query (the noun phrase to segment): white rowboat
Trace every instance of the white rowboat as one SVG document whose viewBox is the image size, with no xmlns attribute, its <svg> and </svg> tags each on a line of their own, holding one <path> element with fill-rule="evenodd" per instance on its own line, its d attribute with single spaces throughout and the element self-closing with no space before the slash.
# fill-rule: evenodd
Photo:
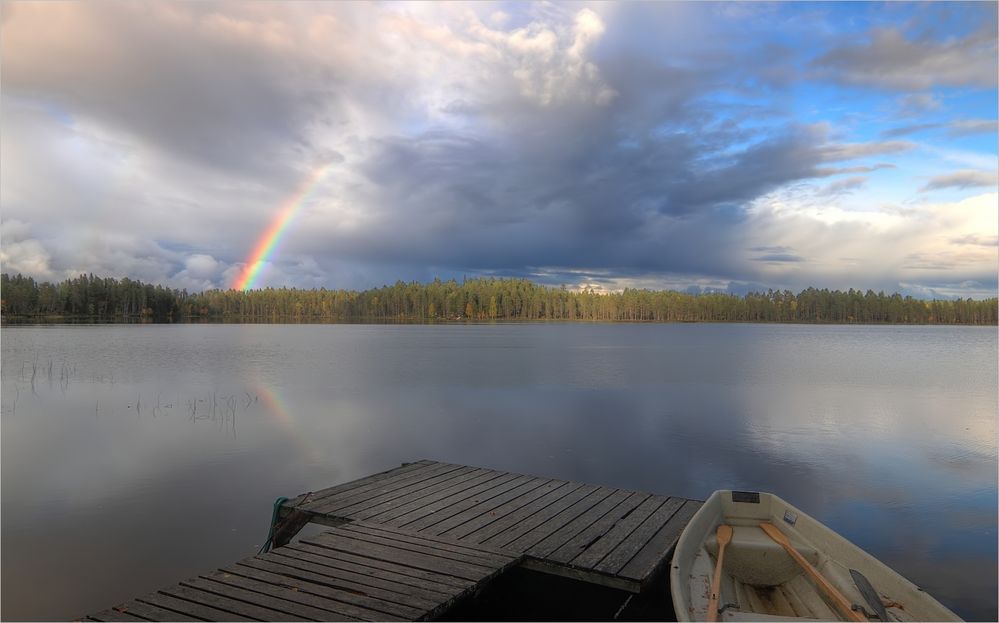
<svg viewBox="0 0 999 623">
<path fill-rule="evenodd" d="M 892 621 L 961 621 L 955 614 L 908 580 L 819 522 L 774 495 L 766 493 L 715 491 L 685 528 L 677 544 L 670 569 L 671 590 L 677 621 L 707 621 L 719 550 L 723 550 L 718 596 L 717 621 L 865 620 L 880 621 L 876 599 L 883 605 L 882 614 Z M 779 532 L 770 537 L 762 524 L 774 525 Z M 874 589 L 864 596 L 864 582 Z M 779 542 L 785 539 L 795 554 Z"/>
</svg>

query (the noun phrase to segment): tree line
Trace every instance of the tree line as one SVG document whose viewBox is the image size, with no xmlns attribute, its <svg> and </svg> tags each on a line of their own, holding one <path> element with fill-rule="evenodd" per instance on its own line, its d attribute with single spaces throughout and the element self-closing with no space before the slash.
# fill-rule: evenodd
<svg viewBox="0 0 999 623">
<path fill-rule="evenodd" d="M 922 300 L 896 293 L 849 291 L 809 288 L 799 292 L 769 290 L 740 296 L 720 293 L 691 294 L 674 291 L 631 289 L 609 293 L 542 286 L 524 279 L 477 278 L 462 281 L 402 282 L 367 290 L 273 288 L 245 291 L 215 289 L 194 293 L 136 281 L 84 275 L 53 284 L 18 275 L 0 274 L 0 307 L 5 317 L 59 317 L 114 321 L 184 321 L 217 320 L 241 322 L 278 321 L 333 322 L 371 320 L 400 322 L 506 320 L 614 321 L 645 322 L 751 322 L 996 325 L 999 312 L 999 299 Z"/>
</svg>

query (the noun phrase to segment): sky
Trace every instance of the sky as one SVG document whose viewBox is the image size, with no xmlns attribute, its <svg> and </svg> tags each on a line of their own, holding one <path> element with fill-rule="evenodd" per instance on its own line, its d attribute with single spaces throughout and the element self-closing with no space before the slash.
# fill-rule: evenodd
<svg viewBox="0 0 999 623">
<path fill-rule="evenodd" d="M 997 3 L 664 3 L 30 2 L 0 3 L 0 269 L 52 281 L 87 273 L 137 279 L 190 290 L 233 287 L 260 256 L 252 286 L 367 288 L 402 281 L 499 276 L 606 292 L 635 287 L 741 293 L 769 289 L 875 289 L 927 298 L 996 296 L 999 278 L 999 154 L 997 150 Z"/>
</svg>

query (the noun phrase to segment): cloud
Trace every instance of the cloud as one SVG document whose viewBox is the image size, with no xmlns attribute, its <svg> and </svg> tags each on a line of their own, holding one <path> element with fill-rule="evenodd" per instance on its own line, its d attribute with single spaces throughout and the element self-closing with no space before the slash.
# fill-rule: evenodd
<svg viewBox="0 0 999 623">
<path fill-rule="evenodd" d="M 999 124 L 997 120 L 979 119 L 965 119 L 951 122 L 947 124 L 948 134 L 955 137 L 979 134 L 996 133 L 999 128 Z"/>
<path fill-rule="evenodd" d="M 30 232 L 4 237 L 4 263 L 56 277 L 81 269 L 193 288 L 227 287 L 262 231 L 316 169 L 329 163 L 329 174 L 309 193 L 261 275 L 260 285 L 367 287 L 397 280 L 484 274 L 527 276 L 547 283 L 646 284 L 736 291 L 761 285 L 890 284 L 898 273 L 876 274 L 837 259 L 849 256 L 877 262 L 864 248 L 913 234 L 929 221 L 923 212 L 881 213 L 881 171 L 928 157 L 946 160 L 955 168 L 984 169 L 992 155 L 917 144 L 846 122 L 813 97 L 801 74 L 817 47 L 768 37 L 735 41 L 720 36 L 712 8 L 695 5 L 512 5 L 501 15 L 485 4 L 213 4 L 5 4 L 0 196 L 6 221 L 30 223 Z M 941 134 L 988 131 L 988 120 L 942 118 Z M 909 108 L 932 109 L 937 100 L 929 91 L 902 100 Z M 795 223 L 828 246 L 814 251 L 809 240 L 786 229 Z M 793 95 L 818 112 L 802 114 L 783 103 Z M 786 195 L 792 198 L 763 214 L 759 203 Z M 942 228 L 954 239 L 988 232 Z M 942 46 L 912 38 L 906 46 Z M 853 251 L 833 256 L 837 244 Z M 881 98 L 887 110 L 897 97 Z"/>
<path fill-rule="evenodd" d="M 997 193 L 985 193 L 954 202 L 912 204 L 906 212 L 875 210 L 844 209 L 814 198 L 803 189 L 782 189 L 755 201 L 747 232 L 752 232 L 744 242 L 747 267 L 738 277 L 744 281 L 787 284 L 792 289 L 810 286 L 817 278 L 830 287 L 845 289 L 851 287 L 890 291 L 898 290 L 901 284 L 933 284 L 950 297 L 961 291 L 960 283 L 979 282 L 973 290 L 975 296 L 981 296 L 998 285 L 994 267 L 999 259 L 996 246 L 968 244 L 973 241 L 987 242 L 999 228 L 999 212 L 995 208 L 999 199 Z M 807 263 L 751 261 L 764 255 L 794 253 L 793 249 L 807 249 Z M 760 253 L 760 247 L 775 247 L 773 253 Z"/>
<path fill-rule="evenodd" d="M 213 275 L 219 268 L 219 262 L 211 256 L 206 254 L 194 254 L 185 259 L 185 269 L 193 275 L 203 277 Z"/>
<path fill-rule="evenodd" d="M 929 112 L 935 111 L 940 109 L 942 105 L 940 101 L 931 93 L 911 93 L 899 97 L 896 101 L 897 107 L 901 116 L 914 116 Z"/>
<path fill-rule="evenodd" d="M 771 254 L 766 254 L 752 258 L 753 261 L 764 262 L 776 262 L 780 263 L 787 262 L 801 262 L 805 260 L 802 257 L 797 255 L 786 253 L 773 253 Z"/>
<path fill-rule="evenodd" d="M 983 299 L 995 296 L 995 285 L 986 280 L 981 281 L 973 280 L 967 280 L 958 282 L 938 281 L 919 283 L 899 282 L 897 291 L 904 296 L 911 296 L 915 298 L 943 300 L 969 298 Z"/>
<path fill-rule="evenodd" d="M 996 40 L 995 19 L 980 29 L 964 37 L 940 41 L 929 38 L 908 38 L 897 29 L 884 28 L 871 31 L 863 42 L 845 42 L 820 56 L 812 64 L 821 76 L 846 84 L 896 90 L 920 90 L 943 86 L 995 88 L 999 72 L 999 48 Z M 918 106 L 918 99 L 909 100 Z"/>
<path fill-rule="evenodd" d="M 953 137 L 959 137 L 980 134 L 995 133 L 999 127 L 996 120 L 980 119 L 959 119 L 947 122 L 925 123 L 902 126 L 883 131 L 881 135 L 885 138 L 894 138 L 931 130 L 945 129 L 948 136 Z"/>
<path fill-rule="evenodd" d="M 996 186 L 999 182 L 999 175 L 995 171 L 961 170 L 950 173 L 931 177 L 927 184 L 920 188 L 920 192 L 924 192 L 949 188 L 967 189 L 968 188 Z"/>
<path fill-rule="evenodd" d="M 855 159 L 872 156 L 905 152 L 914 148 L 916 144 L 906 141 L 878 141 L 873 142 L 849 143 L 824 145 L 820 149 L 824 161 L 838 161 Z"/>
<path fill-rule="evenodd" d="M 759 246 L 750 248 L 749 250 L 755 252 L 780 254 L 793 252 L 795 250 L 790 247 L 778 245 L 772 245 L 768 246 Z"/>
<path fill-rule="evenodd" d="M 414 71 L 434 87 L 431 73 L 450 77 L 460 62 L 463 70 L 473 67 L 479 79 L 462 76 L 461 81 L 468 81 L 460 90 L 473 97 L 460 99 L 464 111 L 476 110 L 487 114 L 495 110 L 494 95 L 484 92 L 486 84 L 503 89 L 512 87 L 525 102 L 544 107 L 574 102 L 607 105 L 616 94 L 606 83 L 599 68 L 588 57 L 590 50 L 603 36 L 605 25 L 600 15 L 587 7 L 573 13 L 559 12 L 544 19 L 536 19 L 519 28 L 505 29 L 508 19 L 497 19 L 494 12 L 488 20 L 498 27 L 490 27 L 472 12 L 464 12 L 457 24 L 434 25 L 417 13 L 391 12 L 381 18 L 379 30 L 404 41 L 403 49 L 412 55 L 407 59 L 401 56 L 398 47 L 394 50 L 395 61 L 404 66 L 395 68 Z M 385 62 L 376 57 L 377 51 L 365 59 L 376 73 Z"/>
<path fill-rule="evenodd" d="M 824 177 L 842 174 L 865 173 L 870 173 L 879 170 L 896 168 L 895 164 L 885 163 L 880 163 L 870 166 L 859 166 L 832 168 L 821 168 L 817 169 L 818 176 Z"/>
<path fill-rule="evenodd" d="M 309 250 L 329 245 L 357 260 L 473 267 L 487 270 L 521 266 L 575 267 L 592 270 L 613 266 L 615 271 L 662 271 L 727 270 L 733 260 L 720 242 L 709 258 L 697 252 L 698 242 L 708 236 L 718 241 L 737 236 L 738 205 L 785 183 L 824 175 L 817 164 L 908 149 L 908 144 L 829 144 L 824 126 L 798 126 L 779 136 L 760 140 L 734 152 L 727 149 L 723 133 L 704 132 L 695 138 L 671 134 L 609 149 L 600 134 L 586 141 L 554 119 L 541 136 L 534 136 L 535 126 L 505 128 L 512 147 L 505 148 L 471 135 L 440 131 L 407 138 L 382 139 L 371 146 L 374 156 L 368 159 L 362 183 L 353 184 L 346 202 L 377 206 L 362 228 L 341 232 L 332 221 L 318 221 L 310 228 Z M 637 117 L 617 104 L 604 114 L 618 114 L 634 122 Z M 629 90 L 621 87 L 622 102 L 629 101 Z"/>
<path fill-rule="evenodd" d="M 925 131 L 937 129 L 944 125 L 940 123 L 923 123 L 897 127 L 882 131 L 881 136 L 885 138 L 895 138 Z"/>
<path fill-rule="evenodd" d="M 41 279 L 52 279 L 54 274 L 51 267 L 51 255 L 40 241 L 30 237 L 30 224 L 16 220 L 7 220 L 0 223 L 0 269 L 9 274 L 22 274 Z"/>
<path fill-rule="evenodd" d="M 952 244 L 959 245 L 968 245 L 992 247 L 993 246 L 999 246 L 999 236 L 992 235 L 994 236 L 975 234 L 968 234 L 968 235 L 957 237 L 950 240 Z"/>
<path fill-rule="evenodd" d="M 316 98 L 328 84 L 316 67 L 298 53 L 290 30 L 279 23 L 260 20 L 253 7 L 210 5 L 183 7 L 166 3 L 150 3 L 140 7 L 130 3 L 104 2 L 87 5 L 56 3 L 52 6 L 24 3 L 5 7 L 3 73 L 5 92 L 40 98 L 116 129 L 166 153 L 205 166 L 281 179 L 284 162 L 295 159 L 307 145 L 307 125 L 321 109 Z"/>
<path fill-rule="evenodd" d="M 819 194 L 827 196 L 834 196 L 839 195 L 857 190 L 865 186 L 869 178 L 862 176 L 856 176 L 832 182 L 818 191 Z"/>
</svg>

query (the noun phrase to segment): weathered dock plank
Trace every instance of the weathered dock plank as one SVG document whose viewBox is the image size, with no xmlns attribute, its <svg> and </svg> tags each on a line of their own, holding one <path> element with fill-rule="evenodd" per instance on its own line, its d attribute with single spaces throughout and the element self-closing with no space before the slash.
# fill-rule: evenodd
<svg viewBox="0 0 999 623">
<path fill-rule="evenodd" d="M 394 512 L 386 513 L 384 517 L 371 517 L 372 521 L 384 521 L 409 529 L 423 530 L 460 512 L 470 506 L 477 504 L 483 499 L 496 495 L 510 487 L 511 483 L 522 477 L 512 474 L 493 473 L 481 476 L 467 486 L 446 491 L 444 495 L 434 496 L 408 506 L 401 515 Z"/>
<path fill-rule="evenodd" d="M 433 619 L 519 561 L 522 555 L 495 548 L 482 548 L 440 537 L 426 536 L 389 526 L 355 522 L 203 575 L 90 616 L 89 620 L 113 621 L 160 620 L 245 621 L 393 621 Z"/>
<path fill-rule="evenodd" d="M 203 578 L 241 591 L 245 590 L 257 592 L 264 598 L 271 597 L 293 604 L 295 614 L 320 620 L 327 618 L 331 612 L 351 620 L 411 620 L 419 617 L 422 611 L 415 603 L 413 607 L 383 601 L 364 592 L 328 586 L 316 581 L 317 576 L 291 568 L 283 569 L 278 565 L 270 565 L 266 561 L 249 560 L 246 565 L 235 565 Z"/>
<path fill-rule="evenodd" d="M 429 535 L 422 533 L 414 535 L 397 530 L 387 529 L 381 525 L 358 522 L 345 525 L 343 530 L 385 537 L 394 540 L 418 544 L 432 544 L 440 551 L 446 551 L 466 555 L 473 559 L 485 559 L 490 566 L 510 556 L 508 550 L 486 546 L 481 544 L 471 545 L 451 539 L 439 538 L 435 535 Z"/>
<path fill-rule="evenodd" d="M 343 510 L 372 500 L 391 499 L 403 494 L 415 492 L 449 478 L 453 478 L 474 468 L 456 465 L 442 464 L 432 464 L 423 468 L 402 474 L 398 477 L 389 477 L 361 487 L 332 495 L 317 501 L 308 501 L 299 509 L 310 511 L 315 514 L 336 514 L 340 516 L 349 516 Z M 391 495 L 399 490 L 403 493 Z M 289 503 L 285 507 L 292 508 Z"/>
<path fill-rule="evenodd" d="M 545 517 L 543 522 L 504 545 L 516 551 L 528 551 L 537 543 L 589 513 L 594 507 L 604 502 L 604 500 L 614 494 L 614 490 L 606 487 L 600 487 L 554 515 L 549 515 L 549 509 L 542 513 Z M 498 542 L 504 541 L 509 535 L 503 534 Z"/>
<path fill-rule="evenodd" d="M 171 620 L 180 617 L 178 612 L 156 607 L 136 601 L 133 601 L 126 605 L 119 606 L 127 615 L 134 616 L 141 620 Z M 91 619 L 110 621 L 115 619 L 105 618 L 101 617 L 110 611 L 91 615 Z"/>
<path fill-rule="evenodd" d="M 443 536 L 448 536 L 472 542 L 478 542 L 477 535 L 491 525 L 519 511 L 526 506 L 546 496 L 553 495 L 552 491 L 563 490 L 562 496 L 570 490 L 569 483 L 562 481 L 548 480 L 538 487 L 523 492 L 504 500 L 500 500 L 500 504 L 493 506 L 487 510 L 457 526 L 440 533 Z M 555 499 L 560 496 L 554 495 Z"/>
<path fill-rule="evenodd" d="M 334 495 L 357 489 L 381 480 L 393 479 L 401 477 L 407 473 L 411 473 L 431 467 L 436 463 L 430 461 L 423 460 L 407 464 L 352 481 L 346 482 L 314 492 L 306 492 L 288 501 L 288 505 L 296 507 L 308 504 L 315 504 Z"/>
<path fill-rule="evenodd" d="M 293 621 L 303 619 L 281 601 L 273 599 L 267 599 L 263 596 L 249 591 L 240 591 L 236 589 L 226 590 L 223 586 L 210 583 L 199 578 L 193 578 L 183 581 L 177 586 L 162 590 L 163 593 L 215 609 L 226 611 L 235 615 L 265 621 Z"/>
<path fill-rule="evenodd" d="M 537 513 L 553 504 L 558 502 L 580 490 L 584 485 L 577 483 L 566 482 L 523 505 L 493 522 L 471 533 L 461 539 L 476 543 L 482 543 L 508 530 L 516 528 L 519 523 L 533 516 Z"/>
<path fill-rule="evenodd" d="M 425 571 L 392 562 L 378 560 L 362 556 L 358 556 L 321 545 L 298 542 L 271 552 L 283 556 L 293 556 L 338 568 L 345 564 L 354 565 L 350 568 L 384 578 L 402 585 L 423 586 L 447 594 L 454 588 L 464 588 L 471 585 L 470 581 Z"/>
<path fill-rule="evenodd" d="M 609 512 L 573 537 L 545 555 L 547 560 L 566 564 L 590 549 L 602 538 L 618 525 L 625 521 L 628 516 L 642 503 L 651 496 L 647 494 L 635 492 L 630 494 Z"/>
<path fill-rule="evenodd" d="M 459 529 L 484 516 L 487 522 L 495 519 L 501 507 L 516 498 L 542 487 L 549 480 L 522 476 L 507 482 L 485 494 L 478 495 L 473 498 L 457 504 L 450 508 L 451 513 L 449 517 L 442 513 L 437 513 L 432 520 L 424 520 L 405 524 L 406 528 L 418 530 L 425 534 L 446 535 L 450 531 L 454 531 L 456 536 Z"/>
<path fill-rule="evenodd" d="M 89 616 L 86 620 L 99 621 L 115 622 L 126 621 L 144 621 L 145 619 L 123 611 L 112 609 L 111 609 Z"/>
<path fill-rule="evenodd" d="M 548 535 L 526 550 L 531 556 L 549 558 L 554 551 L 570 540 L 580 535 L 610 512 L 633 493 L 622 490 L 615 490 L 602 500 L 574 518 L 562 527 L 548 533 Z"/>
<path fill-rule="evenodd" d="M 381 543 L 373 539 L 356 538 L 352 535 L 332 535 L 326 533 L 303 542 L 310 543 L 321 543 L 335 549 L 379 559 L 396 561 L 409 566 L 467 580 L 474 581 L 480 577 L 485 566 L 451 559 L 445 556 L 439 556 L 427 551 L 417 551 L 404 547 L 394 547 L 390 544 Z"/>
<path fill-rule="evenodd" d="M 339 489 L 320 498 L 287 504 L 282 513 L 306 512 L 327 525 L 362 520 L 369 525 L 386 525 L 425 535 L 439 535 L 479 547 L 495 547 L 525 555 L 524 566 L 639 593 L 661 571 L 681 531 L 698 503 L 687 499 L 537 477 L 489 469 L 423 460 L 400 467 L 397 473 L 385 472 L 356 486 Z"/>
<path fill-rule="evenodd" d="M 353 589 L 375 595 L 387 601 L 405 604 L 410 603 L 420 606 L 430 606 L 440 600 L 446 593 L 407 583 L 402 583 L 355 571 L 321 564 L 297 557 L 286 556 L 278 553 L 271 553 L 265 559 L 259 560 L 241 561 L 238 565 L 249 566 L 268 565 L 272 564 L 287 568 L 278 569 L 291 577 L 303 571 L 321 577 L 318 581 L 325 584 Z"/>
<path fill-rule="evenodd" d="M 422 460 L 349 482 L 300 495 L 281 506 L 274 551 L 254 556 L 92 615 L 87 620 L 115 621 L 158 620 L 317 620 L 332 621 L 433 620 L 513 565 L 636 593 L 644 590 L 663 573 L 679 535 L 702 502 L 687 499 L 461 465 Z M 334 526 L 332 530 L 288 544 L 295 531 L 308 522 Z"/>
<path fill-rule="evenodd" d="M 504 545 L 514 541 L 551 521 L 557 521 L 564 516 L 566 511 L 575 508 L 579 505 L 587 505 L 591 496 L 600 495 L 601 488 L 594 485 L 583 485 L 571 493 L 559 499 L 508 527 L 508 528 L 484 541 L 485 544 Z"/>
<path fill-rule="evenodd" d="M 162 620 L 167 621 L 182 620 L 227 621 L 258 620 L 253 618 L 214 608 L 201 604 L 162 593 L 156 593 L 140 598 L 128 606 L 129 611 L 139 612 L 135 605 L 147 605 L 174 613 L 166 618 L 154 617 L 150 620 Z"/>
<path fill-rule="evenodd" d="M 645 581 L 655 570 L 668 562 L 659 552 L 667 549 L 671 549 L 678 539 L 683 529 L 700 506 L 700 502 L 686 501 L 680 509 L 675 513 L 669 519 L 649 541 L 619 572 L 621 576 L 633 579 L 640 582 Z"/>
<path fill-rule="evenodd" d="M 420 491 L 386 501 L 353 514 L 357 519 L 369 519 L 373 522 L 387 522 L 392 516 L 412 511 L 423 511 L 420 516 L 434 511 L 422 509 L 432 506 L 438 508 L 447 508 L 455 500 L 460 500 L 483 488 L 494 486 L 491 482 L 508 477 L 489 470 L 476 470 Z"/>
<path fill-rule="evenodd" d="M 348 506 L 342 507 L 333 512 L 356 519 L 367 519 L 369 515 L 377 514 L 383 510 L 391 508 L 408 500 L 433 496 L 439 492 L 457 486 L 461 486 L 463 482 L 479 477 L 494 477 L 489 471 L 468 467 L 463 467 L 452 471 L 436 474 L 415 484 L 399 488 L 385 488 L 385 492 L 374 497 L 360 500 Z"/>
</svg>

